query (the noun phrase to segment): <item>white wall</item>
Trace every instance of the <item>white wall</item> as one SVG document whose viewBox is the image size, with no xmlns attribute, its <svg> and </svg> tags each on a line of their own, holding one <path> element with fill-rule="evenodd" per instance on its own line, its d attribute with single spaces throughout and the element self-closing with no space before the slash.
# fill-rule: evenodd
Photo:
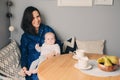
<svg viewBox="0 0 120 80">
<path fill-rule="evenodd" d="M 38 8 L 42 14 L 43 21 L 47 24 L 51 26 L 55 30 L 62 41 L 67 39 L 73 36 L 80 40 L 99 40 L 103 39 L 106 40 L 105 49 L 106 50 L 105 53 L 113 55 L 113 54 L 119 56 L 120 56 L 120 48 L 120 36 L 119 38 L 120 30 L 119 32 L 120 28 L 120 0 L 114 0 L 114 5 L 110 6 L 97 6 L 93 5 L 93 7 L 58 7 L 57 4 L 57 0 L 12 0 L 14 4 L 13 8 L 12 6 L 12 11 L 14 15 L 14 16 L 12 19 L 11 24 L 16 27 L 14 28 L 16 29 L 12 34 L 13 38 L 15 39 L 19 42 L 22 33 L 23 33 L 20 27 L 22 17 L 24 9 L 29 5 L 34 6 Z"/>
</svg>

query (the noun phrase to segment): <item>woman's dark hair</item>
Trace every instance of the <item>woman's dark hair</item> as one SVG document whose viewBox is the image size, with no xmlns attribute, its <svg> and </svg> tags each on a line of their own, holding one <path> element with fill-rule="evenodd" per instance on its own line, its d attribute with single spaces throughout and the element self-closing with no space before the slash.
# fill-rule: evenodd
<svg viewBox="0 0 120 80">
<path fill-rule="evenodd" d="M 40 16 L 40 13 L 38 9 L 34 7 L 30 6 L 26 8 L 24 12 L 22 20 L 21 27 L 22 28 L 24 32 L 29 33 L 35 35 L 37 34 L 34 27 L 33 27 L 32 23 L 33 17 L 32 12 L 34 11 L 38 11 L 38 12 Z"/>
</svg>

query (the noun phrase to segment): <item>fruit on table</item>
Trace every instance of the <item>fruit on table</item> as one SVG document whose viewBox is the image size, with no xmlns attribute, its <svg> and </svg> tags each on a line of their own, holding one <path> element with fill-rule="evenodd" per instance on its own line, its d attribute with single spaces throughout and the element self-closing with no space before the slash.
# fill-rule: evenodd
<svg viewBox="0 0 120 80">
<path fill-rule="evenodd" d="M 112 64 L 110 60 L 105 56 L 104 58 L 103 56 L 104 60 L 104 65 L 107 66 L 112 66 Z"/>
<path fill-rule="evenodd" d="M 98 58 L 97 61 L 99 63 L 104 64 L 104 58 L 102 57 L 100 58 Z"/>
<path fill-rule="evenodd" d="M 118 64 L 119 64 L 119 62 L 118 57 L 114 56 L 104 56 L 102 57 L 97 59 L 97 62 L 106 66 L 112 66 Z"/>
<path fill-rule="evenodd" d="M 114 56 L 106 56 L 111 62 L 113 64 L 119 64 L 119 60 L 118 57 Z"/>
</svg>

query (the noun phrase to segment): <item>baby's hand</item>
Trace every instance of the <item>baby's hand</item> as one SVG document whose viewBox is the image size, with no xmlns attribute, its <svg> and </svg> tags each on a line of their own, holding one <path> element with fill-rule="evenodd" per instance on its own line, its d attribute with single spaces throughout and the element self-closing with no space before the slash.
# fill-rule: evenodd
<svg viewBox="0 0 120 80">
<path fill-rule="evenodd" d="M 46 55 L 46 57 L 47 59 L 53 57 L 54 55 L 52 52 Z"/>
<path fill-rule="evenodd" d="M 53 53 L 53 57 L 54 56 L 61 55 L 55 51 L 51 52 Z"/>
<path fill-rule="evenodd" d="M 37 44 L 36 43 L 35 48 L 38 52 L 40 52 L 40 48 L 39 44 Z"/>
<path fill-rule="evenodd" d="M 48 59 L 54 56 L 50 54 L 47 54 L 46 57 Z"/>
</svg>

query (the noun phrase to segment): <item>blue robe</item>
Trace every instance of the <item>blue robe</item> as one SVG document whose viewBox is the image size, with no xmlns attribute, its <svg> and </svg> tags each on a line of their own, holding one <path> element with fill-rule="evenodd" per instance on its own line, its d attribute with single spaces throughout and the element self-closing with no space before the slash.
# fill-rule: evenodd
<svg viewBox="0 0 120 80">
<path fill-rule="evenodd" d="M 40 55 L 42 53 L 40 53 L 35 50 L 35 46 L 38 42 L 40 46 L 44 43 L 44 36 L 47 32 L 51 32 L 55 33 L 53 29 L 50 27 L 46 25 L 42 24 L 41 23 L 39 30 L 38 35 L 32 35 L 27 33 L 23 33 L 23 35 L 21 37 L 21 43 L 20 47 L 21 53 L 21 66 L 23 67 L 27 67 L 28 70 L 30 66 L 33 61 L 37 59 Z M 26 80 L 38 80 L 37 74 L 33 74 L 30 76 L 26 76 Z M 61 47 L 61 43 L 57 38 L 56 36 L 56 43 L 58 43 Z"/>
</svg>

